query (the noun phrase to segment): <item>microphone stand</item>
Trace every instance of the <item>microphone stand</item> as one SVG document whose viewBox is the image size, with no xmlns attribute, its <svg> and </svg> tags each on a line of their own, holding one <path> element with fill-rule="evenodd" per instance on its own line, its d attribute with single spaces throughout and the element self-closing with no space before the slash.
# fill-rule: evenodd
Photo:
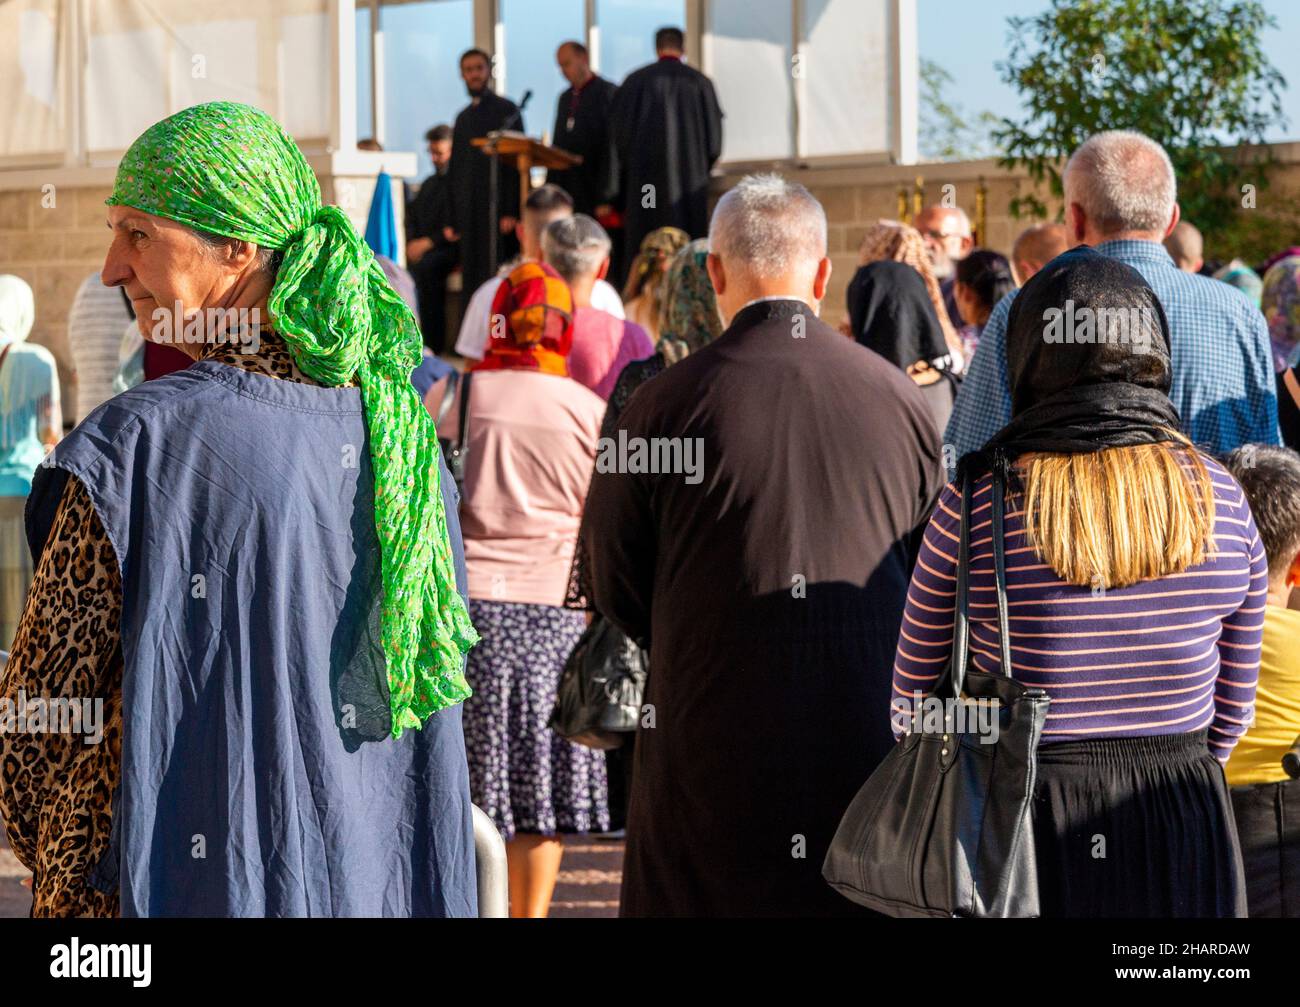
<svg viewBox="0 0 1300 1007">
<path fill-rule="evenodd" d="M 487 148 L 490 158 L 489 203 L 490 234 L 489 247 L 489 276 L 495 276 L 498 265 L 498 242 L 500 230 L 499 208 L 499 163 L 498 144 L 502 133 L 516 126 L 522 129 L 522 113 L 532 95 L 531 89 L 524 96 L 520 104 L 501 127 L 488 133 L 487 137 L 489 141 Z"/>
</svg>

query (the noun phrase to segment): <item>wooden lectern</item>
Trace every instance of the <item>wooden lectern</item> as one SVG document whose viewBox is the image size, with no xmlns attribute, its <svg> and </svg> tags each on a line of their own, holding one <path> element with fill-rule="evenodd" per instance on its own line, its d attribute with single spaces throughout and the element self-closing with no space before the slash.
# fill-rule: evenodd
<svg viewBox="0 0 1300 1007">
<path fill-rule="evenodd" d="M 497 158 L 505 157 L 518 170 L 520 186 L 520 213 L 531 190 L 531 168 L 566 169 L 582 163 L 582 157 L 531 138 L 520 132 L 502 130 L 489 132 L 486 136 L 472 139 L 472 145 L 481 149 L 492 158 L 493 164 L 490 173 L 489 197 L 490 257 L 490 269 L 495 272 L 497 265 L 497 245 L 499 234 L 499 220 L 497 187 L 498 183 Z"/>
</svg>

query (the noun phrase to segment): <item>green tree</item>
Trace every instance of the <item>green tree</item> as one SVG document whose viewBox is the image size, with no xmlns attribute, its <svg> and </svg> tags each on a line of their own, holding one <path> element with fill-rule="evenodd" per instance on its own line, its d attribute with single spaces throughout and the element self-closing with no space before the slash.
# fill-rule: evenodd
<svg viewBox="0 0 1300 1007">
<path fill-rule="evenodd" d="M 921 58 L 919 66 L 920 104 L 918 147 L 921 158 L 927 161 L 969 160 L 995 156 L 1001 152 L 992 142 L 992 130 L 1001 122 L 997 116 L 987 110 L 969 116 L 961 106 L 948 98 L 948 90 L 953 82 L 952 76 L 935 61 Z"/>
<path fill-rule="evenodd" d="M 1049 10 L 1035 16 L 1009 19 L 1011 38 L 1007 59 L 997 65 L 1004 81 L 1019 90 L 1025 112 L 1020 122 L 1005 118 L 994 136 L 1006 153 L 1001 163 L 1010 169 L 1019 165 L 1060 199 L 1064 160 L 1089 134 L 1108 129 L 1136 129 L 1164 145 L 1177 173 L 1183 215 L 1205 231 L 1208 241 L 1241 227 L 1256 228 L 1259 222 L 1242 220 L 1243 210 L 1242 186 L 1250 184 L 1256 194 L 1266 186 L 1270 161 L 1266 152 L 1248 145 L 1260 143 L 1269 125 L 1283 123 L 1281 94 L 1286 82 L 1264 54 L 1260 35 L 1276 23 L 1258 0 L 1051 0 Z M 1012 201 L 1013 214 L 1045 217 L 1046 207 L 1032 194 Z"/>
</svg>

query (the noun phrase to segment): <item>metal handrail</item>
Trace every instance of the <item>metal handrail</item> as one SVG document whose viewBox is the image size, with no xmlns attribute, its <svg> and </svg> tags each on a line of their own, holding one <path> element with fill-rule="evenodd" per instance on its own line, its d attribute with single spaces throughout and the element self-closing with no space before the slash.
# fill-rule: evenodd
<svg viewBox="0 0 1300 1007">
<path fill-rule="evenodd" d="M 489 816 L 476 805 L 471 805 L 472 813 L 478 894 L 478 918 L 507 918 L 509 913 L 508 873 L 505 843 Z"/>
</svg>

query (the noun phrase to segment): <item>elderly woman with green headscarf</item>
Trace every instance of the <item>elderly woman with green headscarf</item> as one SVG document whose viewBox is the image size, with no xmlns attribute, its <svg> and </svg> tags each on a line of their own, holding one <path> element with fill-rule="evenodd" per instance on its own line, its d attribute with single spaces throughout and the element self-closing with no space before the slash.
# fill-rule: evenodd
<svg viewBox="0 0 1300 1007">
<path fill-rule="evenodd" d="M 297 146 L 269 116 L 246 105 L 212 103 L 191 107 L 150 127 L 125 154 L 106 213 L 112 238 L 101 276 L 126 290 L 149 340 L 175 343 L 197 361 L 188 368 L 131 389 L 92 412 L 38 470 L 27 519 L 37 571 L 0 693 L 29 716 L 38 697 L 47 731 L 0 735 L 0 805 L 14 853 L 34 871 L 35 915 L 372 916 L 472 916 L 476 905 L 471 810 L 459 705 L 469 694 L 463 663 L 477 637 L 467 615 L 455 500 L 428 415 L 408 379 L 422 346 L 415 320 L 341 210 L 322 204 L 319 186 Z"/>
<path fill-rule="evenodd" d="M 31 555 L 26 542 L 23 519 L 26 500 L 36 468 L 63 433 L 57 365 L 52 354 L 43 347 L 25 342 L 35 321 L 34 297 L 30 286 L 18 276 L 0 274 L 0 648 L 10 647 L 32 575 Z"/>
</svg>

